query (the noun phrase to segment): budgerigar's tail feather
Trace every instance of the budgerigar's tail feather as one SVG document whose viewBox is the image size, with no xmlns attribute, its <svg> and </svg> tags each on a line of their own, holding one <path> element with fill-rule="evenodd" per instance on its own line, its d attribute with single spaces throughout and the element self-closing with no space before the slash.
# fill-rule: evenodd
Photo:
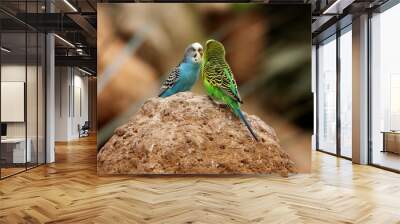
<svg viewBox="0 0 400 224">
<path fill-rule="evenodd" d="M 239 108 L 235 109 L 234 110 L 235 114 L 237 114 L 246 126 L 247 128 L 248 129 L 255 140 L 258 141 L 258 137 L 257 136 L 253 130 L 249 123 Z"/>
<path fill-rule="evenodd" d="M 158 96 L 159 97 L 165 97 L 164 94 L 167 90 L 166 88 L 165 90 L 161 91 Z"/>
<path fill-rule="evenodd" d="M 172 95 L 172 94 L 169 88 L 167 89 L 165 89 L 160 92 L 158 96 L 159 97 L 165 98 Z"/>
</svg>

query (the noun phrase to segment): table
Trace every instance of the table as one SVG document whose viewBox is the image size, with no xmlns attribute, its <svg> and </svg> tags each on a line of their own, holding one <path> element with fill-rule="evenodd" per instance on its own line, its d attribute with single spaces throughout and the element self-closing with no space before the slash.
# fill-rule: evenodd
<svg viewBox="0 0 400 224">
<path fill-rule="evenodd" d="M 400 131 L 384 131 L 380 133 L 383 133 L 383 148 L 382 152 L 390 152 L 398 154 L 400 154 Z"/>
</svg>

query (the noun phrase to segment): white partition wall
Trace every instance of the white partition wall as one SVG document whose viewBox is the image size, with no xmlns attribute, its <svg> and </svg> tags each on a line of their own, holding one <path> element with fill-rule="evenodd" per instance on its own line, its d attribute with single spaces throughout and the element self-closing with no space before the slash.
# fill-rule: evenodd
<svg viewBox="0 0 400 224">
<path fill-rule="evenodd" d="M 0 102 L 0 119 L 2 127 L 2 135 L 0 147 L 0 178 L 2 179 L 38 166 L 46 162 L 46 157 L 45 128 L 46 124 L 45 118 L 46 116 L 45 109 L 46 105 L 45 100 L 46 85 L 45 84 L 46 69 L 44 69 L 46 53 L 44 49 L 46 42 L 44 34 L 32 27 L 26 25 L 20 21 L 16 22 L 14 18 L 8 14 L 0 13 L 0 17 L 15 22 L 13 29 L 10 30 L 0 26 L 0 44 L 1 48 L 0 61 Z M 27 1 L 20 1 L 18 5 L 22 9 L 30 13 L 35 13 L 40 9 L 41 1 L 29 2 L 30 7 L 27 7 Z"/>
<path fill-rule="evenodd" d="M 28 96 L 26 87 L 28 66 L 27 63 L 26 32 L 1 32 L 1 45 L 10 50 L 9 52 L 1 51 L 1 74 L 0 78 L 1 84 L 0 86 L 3 100 L 0 107 L 1 113 L 5 117 L 1 119 L 1 124 L 6 127 L 6 133 L 2 133 L 2 138 L 0 146 L 1 156 L 1 177 L 3 178 L 25 170 L 27 167 L 26 163 L 31 161 L 31 154 L 29 146 L 31 142 L 27 137 L 26 96 Z M 10 102 L 16 95 L 20 96 L 17 102 L 18 106 Z M 15 112 L 12 110 L 17 110 L 14 115 L 10 115 Z M 14 82 L 19 84 L 9 84 Z"/>
</svg>

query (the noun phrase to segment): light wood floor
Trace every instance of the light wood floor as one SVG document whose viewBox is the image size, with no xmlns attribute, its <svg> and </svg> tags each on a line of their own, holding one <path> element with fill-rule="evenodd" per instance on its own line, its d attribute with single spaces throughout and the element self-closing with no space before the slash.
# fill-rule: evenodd
<svg viewBox="0 0 400 224">
<path fill-rule="evenodd" d="M 87 138 L 82 141 L 69 144 L 57 144 L 57 163 L 40 167 L 4 180 L 0 181 L 0 223 L 175 223 L 374 223 L 400 223 L 400 175 L 372 167 L 353 165 L 348 161 L 317 152 L 313 152 L 313 173 L 295 175 L 288 178 L 277 176 L 181 177 L 97 177 L 96 172 L 96 151 L 94 138 Z"/>
<path fill-rule="evenodd" d="M 5 167 L 1 168 L 1 173 L 2 177 L 6 177 L 20 172 L 25 171 L 25 167 L 21 168 L 3 168 Z"/>
</svg>

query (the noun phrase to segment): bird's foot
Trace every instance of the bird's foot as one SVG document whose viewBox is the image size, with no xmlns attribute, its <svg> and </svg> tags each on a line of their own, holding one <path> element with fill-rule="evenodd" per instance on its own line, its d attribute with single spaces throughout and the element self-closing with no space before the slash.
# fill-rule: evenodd
<svg viewBox="0 0 400 224">
<path fill-rule="evenodd" d="M 210 96 L 208 94 L 208 98 L 212 101 L 211 102 L 215 104 L 216 103 L 214 99 Z"/>
<path fill-rule="evenodd" d="M 217 105 L 219 106 L 219 107 L 223 109 L 227 109 L 230 107 L 226 104 L 221 103 Z"/>
<path fill-rule="evenodd" d="M 224 108 L 222 109 L 228 108 L 228 105 L 223 103 L 221 103 L 215 100 L 210 96 L 207 97 L 212 101 L 212 103 L 220 108 Z"/>
</svg>

